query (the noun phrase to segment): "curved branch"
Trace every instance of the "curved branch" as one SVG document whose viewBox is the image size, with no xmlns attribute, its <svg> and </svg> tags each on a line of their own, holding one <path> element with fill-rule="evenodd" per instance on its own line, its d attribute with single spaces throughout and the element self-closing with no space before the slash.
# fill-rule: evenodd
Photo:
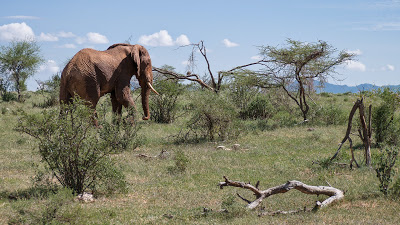
<svg viewBox="0 0 400 225">
<path fill-rule="evenodd" d="M 305 194 L 322 195 L 326 195 L 330 197 L 321 202 L 317 201 L 316 206 L 319 207 L 323 207 L 327 206 L 333 202 L 342 199 L 344 195 L 343 191 L 333 187 L 327 186 L 314 186 L 308 185 L 296 180 L 288 181 L 287 183 L 274 187 L 267 189 L 262 191 L 252 185 L 251 184 L 237 181 L 232 181 L 224 176 L 225 181 L 219 183 L 221 190 L 225 186 L 230 186 L 243 188 L 251 190 L 256 196 L 256 200 L 255 200 L 247 205 L 247 208 L 252 209 L 256 208 L 264 199 L 272 195 L 281 193 L 285 193 L 293 189 L 295 189 Z"/>
<path fill-rule="evenodd" d="M 156 72 L 158 72 L 168 77 L 168 78 L 184 80 L 194 81 L 198 83 L 203 87 L 207 88 L 213 91 L 214 91 L 214 88 L 213 88 L 208 85 L 202 80 L 201 80 L 197 74 L 193 74 L 188 72 L 188 74 L 186 75 L 179 74 L 174 72 L 162 69 L 156 67 L 152 67 L 152 70 Z"/>
</svg>

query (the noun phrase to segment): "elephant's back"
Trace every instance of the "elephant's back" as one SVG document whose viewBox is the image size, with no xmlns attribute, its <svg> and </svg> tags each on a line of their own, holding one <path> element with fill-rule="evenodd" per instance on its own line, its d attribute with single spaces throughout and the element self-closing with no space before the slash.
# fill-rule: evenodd
<svg viewBox="0 0 400 225">
<path fill-rule="evenodd" d="M 91 63 L 91 58 L 93 54 L 94 54 L 96 50 L 90 49 L 82 49 L 82 50 L 75 54 L 74 56 L 69 62 L 64 69 L 63 74 L 65 76 L 75 76 L 81 74 L 85 74 L 89 73 L 93 71 L 93 63 Z"/>
<path fill-rule="evenodd" d="M 61 75 L 61 84 L 60 88 L 63 89 L 62 91 L 70 93 L 81 92 L 84 87 L 87 86 L 88 82 L 95 82 L 96 79 L 95 74 L 96 73 L 94 64 L 93 63 L 93 57 L 98 51 L 91 49 L 83 49 L 74 55 L 74 56 L 65 67 Z"/>
</svg>

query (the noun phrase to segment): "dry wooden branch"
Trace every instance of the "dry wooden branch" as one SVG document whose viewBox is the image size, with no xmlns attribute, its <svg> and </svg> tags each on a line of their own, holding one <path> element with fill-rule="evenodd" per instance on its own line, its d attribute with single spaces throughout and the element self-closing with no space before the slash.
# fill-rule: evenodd
<svg viewBox="0 0 400 225">
<path fill-rule="evenodd" d="M 200 79 L 199 75 L 188 72 L 186 75 L 180 74 L 170 71 L 162 69 L 156 67 L 152 67 L 152 70 L 156 72 L 158 72 L 164 75 L 169 79 L 187 80 L 196 82 L 200 84 L 201 86 L 211 90 L 214 91 L 214 88 L 213 88 L 208 85 L 202 80 Z"/>
<path fill-rule="evenodd" d="M 349 140 L 352 159 L 351 158 L 350 166 L 351 168 L 354 161 L 358 168 L 359 166 L 354 157 L 354 153 L 352 145 L 352 140 L 350 137 L 352 125 L 352 120 L 355 113 L 358 108 L 359 112 L 359 116 L 361 124 L 361 128 L 359 129 L 358 130 L 358 135 L 363 142 L 365 150 L 365 154 L 366 164 L 368 167 L 371 163 L 371 154 L 370 150 L 371 140 L 371 110 L 372 106 L 370 104 L 369 108 L 369 112 L 368 125 L 365 119 L 364 109 L 363 98 L 361 98 L 356 101 L 349 115 L 348 124 L 347 130 L 345 136 L 339 145 L 339 147 L 336 153 L 331 157 L 330 161 L 334 160 L 335 159 L 344 143 L 348 140 Z"/>
<path fill-rule="evenodd" d="M 346 141 L 349 137 L 351 131 L 352 125 L 352 120 L 355 113 L 361 103 L 360 99 L 359 101 L 358 99 L 353 106 L 353 107 L 349 115 L 348 124 L 347 130 L 345 136 L 339 145 L 339 147 L 337 151 L 330 160 L 331 162 L 337 156 L 342 146 Z"/>
<path fill-rule="evenodd" d="M 260 190 L 249 183 L 246 183 L 238 181 L 232 181 L 228 179 L 228 178 L 224 176 L 225 181 L 218 184 L 221 189 L 226 186 L 230 186 L 243 188 L 252 191 L 256 197 L 256 200 L 252 201 L 253 202 L 248 202 L 247 208 L 252 209 L 256 208 L 264 199 L 272 195 L 281 193 L 285 193 L 293 189 L 299 190 L 301 192 L 307 194 L 322 195 L 326 195 L 330 197 L 322 202 L 317 201 L 316 207 L 324 207 L 330 204 L 335 201 L 341 200 L 344 196 L 344 192 L 340 190 L 333 187 L 323 186 L 313 186 L 305 184 L 299 181 L 293 180 L 281 185 L 264 190 Z M 240 197 L 247 202 L 249 200 L 246 200 Z"/>
</svg>

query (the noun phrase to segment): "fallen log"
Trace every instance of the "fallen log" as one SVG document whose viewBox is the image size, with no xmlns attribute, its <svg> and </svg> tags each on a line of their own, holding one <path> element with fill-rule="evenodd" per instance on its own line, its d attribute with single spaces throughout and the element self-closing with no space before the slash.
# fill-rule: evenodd
<svg viewBox="0 0 400 225">
<path fill-rule="evenodd" d="M 315 208 L 325 207 L 332 203 L 341 199 L 344 197 L 344 192 L 336 188 L 329 186 L 314 186 L 308 185 L 296 180 L 289 181 L 284 184 L 264 190 L 258 189 L 259 181 L 255 187 L 249 183 L 246 183 L 238 181 L 233 181 L 224 176 L 225 182 L 220 182 L 218 186 L 222 189 L 227 186 L 237 187 L 247 189 L 253 192 L 256 197 L 256 200 L 252 201 L 246 199 L 239 195 L 240 198 L 248 203 L 247 208 L 252 209 L 256 208 L 264 199 L 272 195 L 276 194 L 285 193 L 293 189 L 295 189 L 305 194 L 322 195 L 326 195 L 330 197 L 321 202 L 317 201 Z"/>
</svg>

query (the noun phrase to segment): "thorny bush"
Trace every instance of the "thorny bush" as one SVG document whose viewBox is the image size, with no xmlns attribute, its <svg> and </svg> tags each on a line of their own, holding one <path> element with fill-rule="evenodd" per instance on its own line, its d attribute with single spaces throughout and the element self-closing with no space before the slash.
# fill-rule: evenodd
<svg viewBox="0 0 400 225">
<path fill-rule="evenodd" d="M 25 114 L 20 118 L 16 130 L 27 134 L 38 140 L 39 154 L 42 160 L 49 168 L 52 174 L 62 186 L 67 187 L 73 190 L 76 195 L 88 190 L 95 191 L 105 191 L 109 192 L 124 187 L 125 180 L 123 175 L 115 165 L 110 156 L 115 153 L 119 153 L 129 148 L 133 149 L 137 147 L 137 136 L 138 126 L 133 125 L 124 118 L 115 123 L 105 120 L 99 121 L 103 128 L 96 128 L 93 124 L 93 110 L 86 106 L 82 100 L 75 98 L 72 104 L 66 104 L 61 106 L 61 112 L 57 109 L 43 111 L 42 115 L 36 114 L 31 115 Z M 105 186 L 105 190 L 100 189 Z"/>
</svg>

